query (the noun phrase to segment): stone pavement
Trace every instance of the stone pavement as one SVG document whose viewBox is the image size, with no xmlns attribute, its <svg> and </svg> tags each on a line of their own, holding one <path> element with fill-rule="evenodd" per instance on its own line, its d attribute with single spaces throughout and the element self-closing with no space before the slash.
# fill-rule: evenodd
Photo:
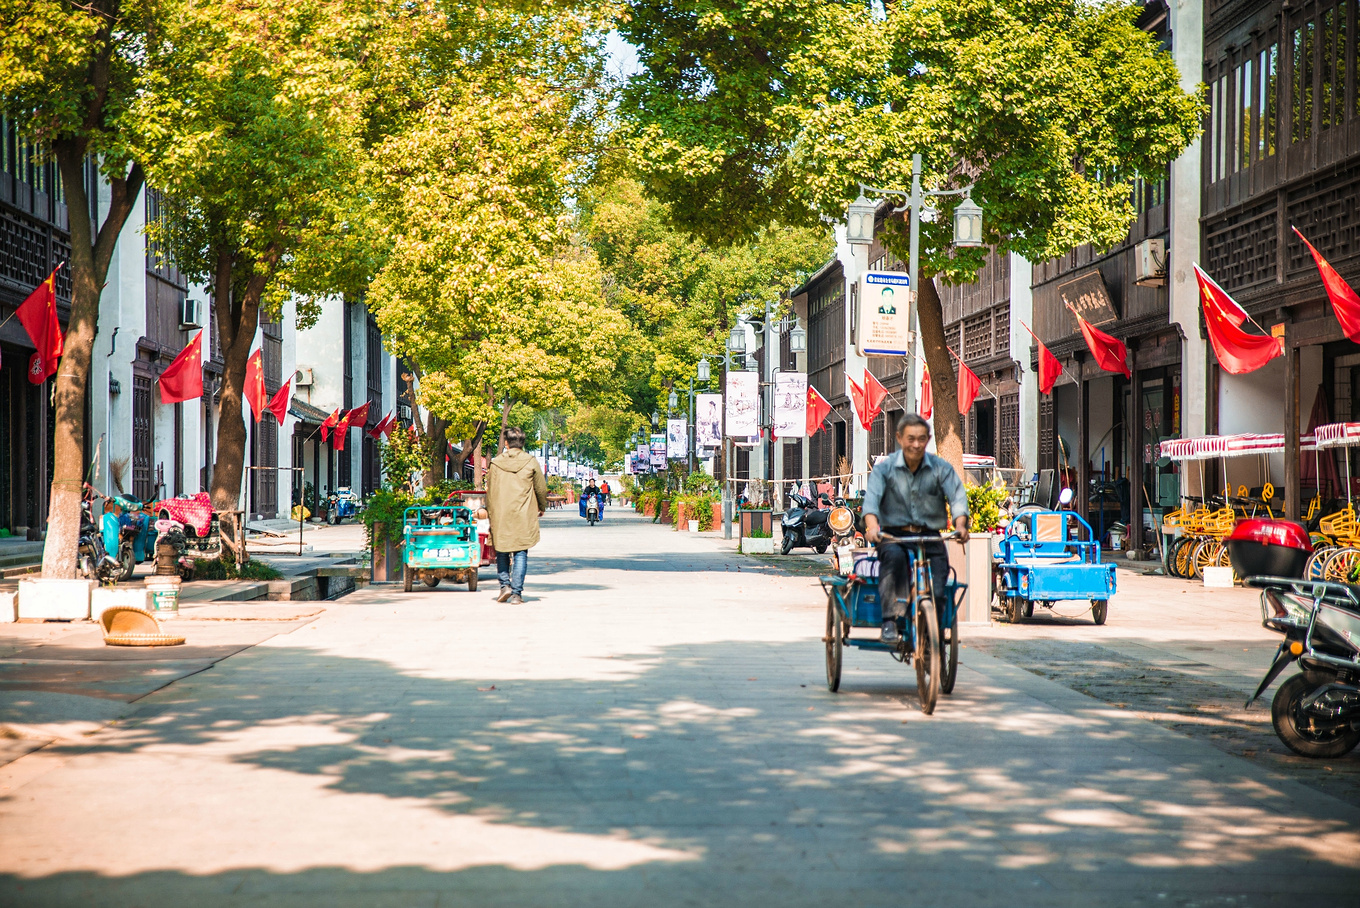
<svg viewBox="0 0 1360 908">
<path fill-rule="evenodd" d="M 411 593 L 375 586 L 329 604 L 319 617 L 143 697 L 122 721 L 79 740 L 55 743 L 0 768 L 0 905 L 386 906 L 784 906 L 941 904 L 968 906 L 1296 905 L 1301 899 L 1347 902 L 1360 886 L 1360 810 L 1341 797 L 1074 687 L 1071 677 L 1033 671 L 1040 659 L 1022 647 L 1092 648 L 1235 692 L 1268 659 L 1275 642 L 1248 621 L 1244 592 L 1206 603 L 1127 580 L 1106 627 L 1054 621 L 977 630 L 964 654 L 957 690 L 929 718 L 917 711 L 913 672 L 881 655 L 850 651 L 841 694 L 825 691 L 821 637 L 825 604 L 815 579 L 733 554 L 711 536 L 676 533 L 614 509 L 593 529 L 567 510 L 548 514 L 543 545 L 532 553 L 525 607 L 496 606 L 492 575 L 477 595 L 460 588 Z"/>
</svg>

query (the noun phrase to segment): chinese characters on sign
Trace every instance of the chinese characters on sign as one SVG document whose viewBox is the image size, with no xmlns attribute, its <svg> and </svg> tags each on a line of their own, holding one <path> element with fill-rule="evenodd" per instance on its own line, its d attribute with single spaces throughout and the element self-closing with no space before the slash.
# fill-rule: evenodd
<svg viewBox="0 0 1360 908">
<path fill-rule="evenodd" d="M 881 272 L 869 271 L 862 276 L 859 288 L 859 308 L 856 341 L 857 350 L 864 356 L 908 356 L 910 351 L 909 312 L 914 300 L 908 275 L 901 272 Z"/>
<path fill-rule="evenodd" d="M 744 440 L 759 435 L 759 388 L 757 372 L 729 371 L 727 377 L 726 420 L 726 435 Z"/>
<path fill-rule="evenodd" d="M 780 372 L 775 374 L 774 395 L 774 434 L 776 438 L 799 438 L 807 436 L 807 374 L 798 372 Z"/>
<path fill-rule="evenodd" d="M 1057 290 L 1064 307 L 1070 305 L 1091 325 L 1099 326 L 1117 320 L 1117 315 L 1100 271 L 1090 271 L 1068 282 L 1058 285 Z M 1078 330 L 1074 317 L 1072 331 Z"/>
</svg>

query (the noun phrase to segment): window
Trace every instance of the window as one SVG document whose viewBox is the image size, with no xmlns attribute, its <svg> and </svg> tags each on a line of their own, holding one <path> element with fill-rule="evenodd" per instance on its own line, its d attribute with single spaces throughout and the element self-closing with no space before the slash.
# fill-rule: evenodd
<svg viewBox="0 0 1360 908">
<path fill-rule="evenodd" d="M 1292 88 L 1293 112 L 1291 132 L 1291 142 L 1304 141 L 1310 137 L 1313 111 L 1313 52 L 1315 23 L 1308 22 L 1293 31 L 1292 42 L 1293 81 Z"/>
<path fill-rule="evenodd" d="M 1235 153 L 1235 171 L 1247 169 L 1251 163 L 1253 110 L 1252 101 L 1252 61 L 1249 59 L 1236 69 L 1235 90 L 1239 120 Z"/>
<path fill-rule="evenodd" d="M 1259 160 L 1276 154 L 1277 84 L 1278 44 L 1271 44 L 1269 48 L 1260 53 L 1258 64 L 1261 119 L 1258 131 L 1257 154 Z"/>
</svg>

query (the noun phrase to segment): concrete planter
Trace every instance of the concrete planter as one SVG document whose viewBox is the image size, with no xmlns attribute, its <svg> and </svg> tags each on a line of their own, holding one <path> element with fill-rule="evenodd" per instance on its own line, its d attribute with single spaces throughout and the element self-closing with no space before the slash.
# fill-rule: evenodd
<svg viewBox="0 0 1360 908">
<path fill-rule="evenodd" d="M 762 537 L 756 538 L 743 536 L 740 545 L 742 554 L 773 554 L 774 550 L 774 541 L 773 537 Z"/>
<path fill-rule="evenodd" d="M 33 579 L 19 581 L 18 617 L 22 619 L 87 620 L 90 616 L 91 592 L 96 586 L 94 581 L 75 579 Z"/>
<path fill-rule="evenodd" d="M 18 617 L 17 602 L 18 604 L 18 596 L 17 591 L 0 591 L 0 623 L 12 623 L 17 621 Z"/>
<path fill-rule="evenodd" d="M 372 582 L 392 582 L 403 578 L 403 546 L 394 544 L 389 540 L 385 540 L 383 545 L 375 547 L 372 553 Z"/>
<path fill-rule="evenodd" d="M 148 611 L 152 611 L 151 592 L 145 588 L 127 588 L 113 587 L 92 589 L 90 600 L 90 618 L 97 622 L 105 610 L 116 607 L 131 607 Z M 174 579 L 179 580 L 178 575 Z"/>
<path fill-rule="evenodd" d="M 946 549 L 958 579 L 969 584 L 959 611 L 959 624 L 978 623 L 990 623 L 990 611 L 992 595 L 993 565 L 992 553 L 995 546 L 995 537 L 990 533 L 973 535 L 964 547 L 951 543 L 946 543 Z"/>
<path fill-rule="evenodd" d="M 772 510 L 766 509 L 762 510 L 739 510 L 739 516 L 740 536 L 744 538 L 749 536 L 757 529 L 764 534 L 772 537 Z"/>
</svg>

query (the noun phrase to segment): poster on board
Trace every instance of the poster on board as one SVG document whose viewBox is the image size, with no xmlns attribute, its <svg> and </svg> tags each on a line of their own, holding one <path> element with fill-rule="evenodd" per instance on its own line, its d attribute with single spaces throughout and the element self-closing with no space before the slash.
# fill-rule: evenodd
<svg viewBox="0 0 1360 908">
<path fill-rule="evenodd" d="M 913 303 L 910 277 L 906 273 L 870 271 L 864 273 L 859 284 L 859 317 L 856 334 L 856 348 L 863 356 L 908 356 L 911 348 L 909 325 L 910 308 Z"/>
<path fill-rule="evenodd" d="M 727 373 L 725 431 L 727 436 L 742 439 L 759 435 L 759 379 L 757 373 L 744 371 L 731 371 Z"/>
<path fill-rule="evenodd" d="M 681 460 L 688 457 L 688 424 L 685 418 L 672 418 L 667 420 L 667 457 L 672 460 Z"/>
<path fill-rule="evenodd" d="M 799 372 L 780 372 L 775 374 L 774 391 L 774 436 L 780 439 L 805 437 L 807 433 L 806 407 L 807 403 L 807 374 Z"/>
</svg>

